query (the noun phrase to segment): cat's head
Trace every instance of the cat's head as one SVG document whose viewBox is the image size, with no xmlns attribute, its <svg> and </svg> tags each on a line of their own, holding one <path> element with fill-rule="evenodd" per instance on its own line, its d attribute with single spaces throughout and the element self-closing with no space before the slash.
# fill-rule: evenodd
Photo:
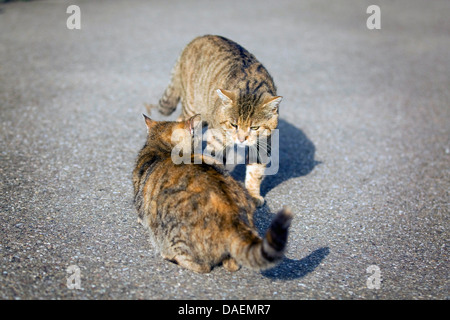
<svg viewBox="0 0 450 320">
<path fill-rule="evenodd" d="M 268 93 L 258 96 L 252 95 L 240 96 L 238 90 L 232 91 L 222 89 L 218 89 L 217 92 L 222 104 L 217 116 L 219 121 L 220 127 L 226 135 L 227 139 L 227 144 L 235 144 L 239 146 L 251 146 L 256 144 L 258 137 L 265 136 L 269 136 L 273 130 L 277 128 L 278 122 L 278 114 L 279 104 L 282 100 L 282 96 L 273 96 Z"/>
<path fill-rule="evenodd" d="M 196 115 L 185 121 L 178 122 L 172 121 L 156 121 L 151 119 L 147 116 L 143 114 L 147 128 L 147 145 L 157 146 L 160 150 L 169 151 L 173 150 L 174 148 L 186 150 L 186 151 L 191 150 L 193 143 L 194 130 L 201 128 L 201 119 L 200 115 Z"/>
</svg>

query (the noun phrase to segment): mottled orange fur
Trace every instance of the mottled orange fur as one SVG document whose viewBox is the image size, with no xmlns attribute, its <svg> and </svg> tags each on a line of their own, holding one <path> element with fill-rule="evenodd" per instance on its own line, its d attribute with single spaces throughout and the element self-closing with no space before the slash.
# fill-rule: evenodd
<svg viewBox="0 0 450 320">
<path fill-rule="evenodd" d="M 292 214 L 287 210 L 280 211 L 267 231 L 267 236 L 261 240 L 253 225 L 253 214 L 255 207 L 248 192 L 219 165 L 199 164 L 175 164 L 171 158 L 172 149 L 180 142 L 172 140 L 173 132 L 181 129 L 185 136 L 177 138 L 187 140 L 191 137 L 192 118 L 185 122 L 157 122 L 145 117 L 148 130 L 147 141 L 139 153 L 133 173 L 134 201 L 138 214 L 138 220 L 150 231 L 150 239 L 163 258 L 175 262 L 181 266 L 199 273 L 209 272 L 212 267 L 221 263 L 227 270 L 236 271 L 242 265 L 252 269 L 260 270 L 272 267 L 282 259 Z"/>
</svg>

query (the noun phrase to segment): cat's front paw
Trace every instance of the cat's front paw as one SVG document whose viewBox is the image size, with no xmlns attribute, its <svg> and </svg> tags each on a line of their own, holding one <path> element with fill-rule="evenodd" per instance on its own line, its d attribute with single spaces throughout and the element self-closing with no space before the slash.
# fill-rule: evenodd
<svg viewBox="0 0 450 320">
<path fill-rule="evenodd" d="M 259 195 L 260 196 L 252 196 L 253 201 L 256 206 L 256 207 L 260 207 L 264 205 L 265 201 L 263 197 Z"/>
</svg>

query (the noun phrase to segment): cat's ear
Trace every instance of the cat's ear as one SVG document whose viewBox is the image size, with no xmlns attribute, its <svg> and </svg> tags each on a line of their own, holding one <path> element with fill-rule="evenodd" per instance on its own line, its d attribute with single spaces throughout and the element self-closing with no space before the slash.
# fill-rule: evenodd
<svg viewBox="0 0 450 320">
<path fill-rule="evenodd" d="M 193 135 L 195 130 L 202 124 L 201 114 L 197 114 L 185 121 L 185 129 L 189 131 L 191 135 Z"/>
<path fill-rule="evenodd" d="M 144 113 L 143 116 L 144 117 L 147 128 L 147 132 L 149 132 L 152 127 L 156 124 L 156 121 L 155 121 L 151 119 L 147 116 Z"/>
<path fill-rule="evenodd" d="M 271 111 L 275 114 L 277 114 L 278 113 L 279 105 L 282 100 L 282 97 L 280 96 L 271 96 L 264 101 L 264 108 Z"/>
<path fill-rule="evenodd" d="M 220 89 L 215 90 L 222 101 L 223 104 L 227 106 L 231 104 L 234 100 L 235 99 L 235 95 L 234 92 L 228 90 Z"/>
</svg>

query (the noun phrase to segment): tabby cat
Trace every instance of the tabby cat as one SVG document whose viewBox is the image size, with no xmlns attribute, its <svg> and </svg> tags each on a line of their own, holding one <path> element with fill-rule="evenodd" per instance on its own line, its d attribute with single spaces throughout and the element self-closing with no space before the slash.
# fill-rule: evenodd
<svg viewBox="0 0 450 320">
<path fill-rule="evenodd" d="M 263 270 L 274 266 L 282 259 L 287 241 L 288 229 L 293 215 L 288 209 L 283 209 L 275 216 L 263 240 L 259 237 L 253 225 L 253 214 L 255 207 L 246 189 L 226 172 L 221 165 L 201 163 L 197 164 L 174 163 L 171 158 L 173 148 L 190 140 L 195 116 L 182 122 L 154 121 L 144 115 L 148 133 L 146 143 L 139 153 L 133 173 L 134 201 L 138 214 L 138 221 L 150 230 L 150 240 L 163 258 L 176 263 L 185 268 L 201 273 L 209 272 L 215 266 L 221 263 L 228 271 L 236 271 L 242 266 L 257 270 Z"/>
<path fill-rule="evenodd" d="M 182 106 L 180 120 L 184 120 L 196 114 L 201 114 L 209 129 L 219 130 L 223 135 L 222 143 L 223 147 L 235 145 L 253 148 L 270 154 L 270 136 L 273 130 L 277 128 L 278 122 L 278 108 L 282 98 L 276 95 L 276 88 L 272 78 L 263 65 L 250 53 L 240 45 L 221 36 L 207 35 L 195 39 L 184 48 L 173 69 L 171 80 L 157 106 L 147 105 L 149 113 L 151 108 L 157 107 L 162 115 L 169 115 L 174 112 L 180 99 Z M 264 199 L 260 194 L 260 187 L 267 164 L 255 161 L 246 165 L 245 185 L 257 206 L 264 205 Z"/>
</svg>

